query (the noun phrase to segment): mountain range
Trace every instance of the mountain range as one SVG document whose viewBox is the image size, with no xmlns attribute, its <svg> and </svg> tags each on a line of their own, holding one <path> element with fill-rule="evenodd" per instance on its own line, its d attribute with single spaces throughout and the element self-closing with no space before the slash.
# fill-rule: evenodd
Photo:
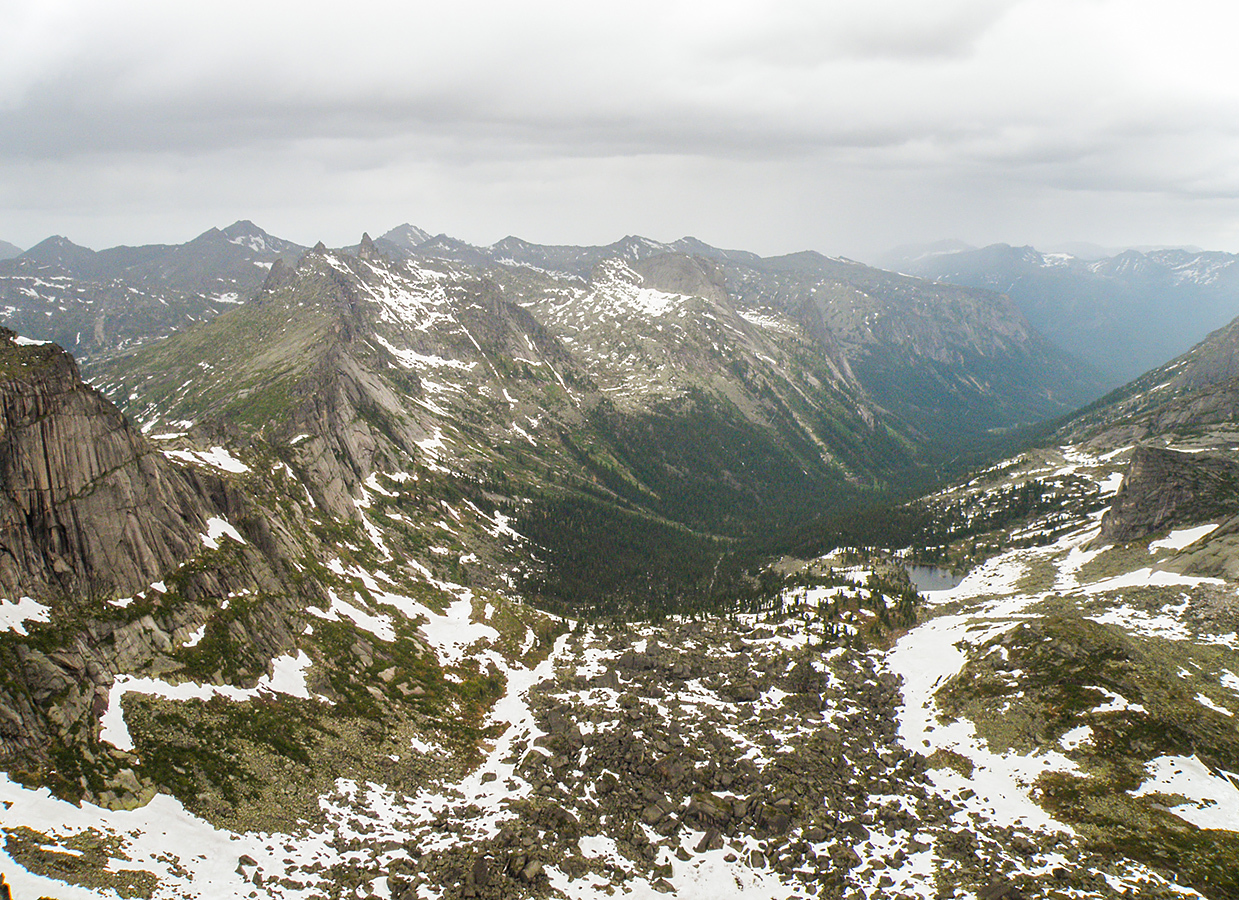
<svg viewBox="0 0 1239 900">
<path fill-rule="evenodd" d="M 1084 256 L 997 244 L 978 249 L 956 241 L 903 249 L 883 258 L 883 266 L 943 282 L 1000 292 L 1016 303 L 1033 327 L 1058 346 L 1093 365 L 1111 386 L 1119 385 L 1181 353 L 1239 313 L 1239 254 L 1188 249 L 1127 250 L 1114 255 Z"/>
<path fill-rule="evenodd" d="M 1010 298 L 807 253 L 778 258 L 630 237 L 605 247 L 543 247 L 510 238 L 482 248 L 406 226 L 346 248 L 299 248 L 243 222 L 183 245 L 89 251 L 54 238 L 0 267 L 11 329 L 0 333 L 0 867 L 19 897 L 560 897 L 702 895 L 773 897 L 1239 897 L 1239 737 L 1239 619 L 1233 327 L 1098 401 L 1097 377 L 1037 334 Z M 907 563 L 956 569 L 955 586 L 918 592 Z M 49 341 L 72 331 L 79 360 Z"/>
</svg>

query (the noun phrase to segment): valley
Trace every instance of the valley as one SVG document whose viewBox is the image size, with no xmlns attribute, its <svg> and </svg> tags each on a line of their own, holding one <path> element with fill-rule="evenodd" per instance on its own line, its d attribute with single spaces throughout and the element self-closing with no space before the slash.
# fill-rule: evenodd
<svg viewBox="0 0 1239 900">
<path fill-rule="evenodd" d="M 0 265 L 8 328 L 0 337 L 0 658 L 0 868 L 17 897 L 487 898 L 608 896 L 914 898 L 1239 897 L 1239 498 L 1230 328 L 1101 400 L 1101 380 L 1035 331 L 1008 298 L 808 253 L 770 259 L 683 239 L 668 245 L 633 237 L 605 247 L 546 247 L 511 238 L 480 248 L 407 225 L 349 248 L 299 247 L 242 222 L 184 245 L 95 252 L 50 242 Z M 917 593 L 907 563 L 941 566 L 963 576 L 955 586 Z"/>
</svg>

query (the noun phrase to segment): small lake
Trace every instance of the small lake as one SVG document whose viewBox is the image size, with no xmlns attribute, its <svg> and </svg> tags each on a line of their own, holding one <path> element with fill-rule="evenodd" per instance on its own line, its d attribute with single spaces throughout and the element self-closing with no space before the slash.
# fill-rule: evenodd
<svg viewBox="0 0 1239 900">
<path fill-rule="evenodd" d="M 963 580 L 963 576 L 954 574 L 949 570 L 932 566 L 906 565 L 905 567 L 914 586 L 918 592 L 947 590 L 955 587 Z"/>
</svg>

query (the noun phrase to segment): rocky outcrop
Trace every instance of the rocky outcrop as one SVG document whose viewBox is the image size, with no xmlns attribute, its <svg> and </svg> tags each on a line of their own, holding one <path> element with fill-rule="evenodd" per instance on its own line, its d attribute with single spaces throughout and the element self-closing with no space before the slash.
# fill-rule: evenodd
<svg viewBox="0 0 1239 900">
<path fill-rule="evenodd" d="M 96 774 L 78 784 L 62 759 L 98 760 L 97 723 L 118 673 L 162 674 L 182 667 L 170 657 L 208 619 L 222 596 L 262 593 L 277 599 L 253 606 L 243 621 L 229 625 L 229 654 L 214 677 L 252 683 L 270 668 L 270 660 L 294 645 L 287 613 L 300 598 L 287 588 L 281 574 L 286 536 L 268 522 L 239 489 L 221 477 L 171 462 L 130 424 L 112 404 L 81 381 L 74 360 L 56 345 L 18 344 L 12 332 L 0 329 L 0 589 L 5 600 L 28 596 L 49 607 L 51 622 L 45 631 L 0 632 L 0 761 L 23 766 L 70 795 L 84 794 L 109 805 L 138 802 L 150 789 L 137 787 L 121 756 L 112 764 L 99 759 Z M 229 541 L 228 551 L 204 563 L 209 520 L 218 517 L 233 524 L 246 542 Z"/>
<path fill-rule="evenodd" d="M 93 595 L 141 589 L 199 549 L 206 519 L 217 513 L 209 495 L 225 493 L 221 485 L 167 462 L 124 418 L 116 408 L 81 380 L 72 357 L 54 345 L 19 346 L 9 331 L 0 336 L 0 560 L 0 589 L 10 598 L 56 592 Z"/>
<path fill-rule="evenodd" d="M 1141 446 L 1135 449 L 1122 485 L 1101 523 L 1100 541 L 1120 543 L 1148 536 L 1175 526 L 1193 525 L 1239 513 L 1239 463 L 1210 455 L 1185 453 L 1166 449 Z"/>
</svg>

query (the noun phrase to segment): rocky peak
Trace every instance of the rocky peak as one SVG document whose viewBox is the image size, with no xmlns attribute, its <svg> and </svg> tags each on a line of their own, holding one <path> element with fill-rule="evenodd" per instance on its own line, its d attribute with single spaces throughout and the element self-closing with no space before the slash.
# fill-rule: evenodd
<svg viewBox="0 0 1239 900">
<path fill-rule="evenodd" d="M 230 238 L 245 236 L 266 236 L 266 232 L 248 219 L 235 221 L 233 224 L 222 230 L 223 234 Z"/>
<path fill-rule="evenodd" d="M 97 258 L 98 254 L 93 250 L 76 244 L 61 235 L 53 235 L 23 253 L 21 259 L 43 266 L 58 268 L 66 274 L 76 277 L 90 277 L 94 275 L 98 266 Z"/>
<path fill-rule="evenodd" d="M 378 261 L 380 257 L 371 238 L 368 233 L 363 232 L 358 249 L 358 257 L 365 260 L 372 261 Z"/>
<path fill-rule="evenodd" d="M 432 239 L 433 235 L 422 229 L 405 222 L 380 236 L 380 239 L 388 241 L 406 250 L 412 250 Z"/>
<path fill-rule="evenodd" d="M 285 284 L 295 275 L 292 267 L 286 264 L 282 258 L 277 258 L 270 269 L 258 296 L 268 294 Z"/>
<path fill-rule="evenodd" d="M 697 296 L 716 302 L 729 303 L 724 276 L 718 266 L 707 259 L 676 254 L 661 254 L 636 261 L 632 267 L 642 278 L 646 286 L 671 293 Z"/>
</svg>

